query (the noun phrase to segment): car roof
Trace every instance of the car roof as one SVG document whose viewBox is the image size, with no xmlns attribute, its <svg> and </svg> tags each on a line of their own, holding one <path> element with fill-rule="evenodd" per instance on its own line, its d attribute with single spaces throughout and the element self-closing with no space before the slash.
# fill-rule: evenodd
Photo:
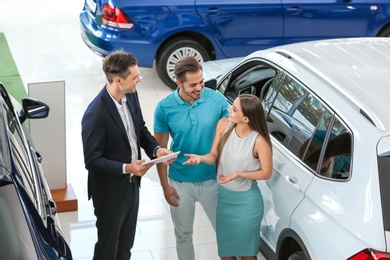
<svg viewBox="0 0 390 260">
<path fill-rule="evenodd" d="M 390 125 L 390 120 L 388 104 L 390 103 L 390 38 L 346 38 L 342 39 L 325 40 L 297 43 L 269 49 L 264 52 L 276 52 L 293 59 L 295 63 L 299 63 L 306 68 L 324 79 L 338 91 L 348 99 L 359 107 L 371 120 L 380 131 L 389 131 Z M 259 51 L 247 56 L 264 56 Z"/>
</svg>

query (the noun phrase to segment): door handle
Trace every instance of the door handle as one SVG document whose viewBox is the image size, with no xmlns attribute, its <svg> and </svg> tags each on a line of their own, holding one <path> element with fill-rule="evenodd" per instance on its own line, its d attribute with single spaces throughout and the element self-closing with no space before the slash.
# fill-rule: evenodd
<svg viewBox="0 0 390 260">
<path fill-rule="evenodd" d="M 291 8 L 286 8 L 286 11 L 293 14 L 298 14 L 302 12 L 302 9 L 298 7 L 289 7 Z"/>
<path fill-rule="evenodd" d="M 212 14 L 218 14 L 219 13 L 219 9 L 215 7 L 212 7 L 206 10 L 204 10 L 205 13 Z"/>
<path fill-rule="evenodd" d="M 301 190 L 298 184 L 298 180 L 294 177 L 290 176 L 286 176 L 285 178 L 287 183 L 293 187 L 295 189 L 299 191 L 301 191 Z"/>
</svg>

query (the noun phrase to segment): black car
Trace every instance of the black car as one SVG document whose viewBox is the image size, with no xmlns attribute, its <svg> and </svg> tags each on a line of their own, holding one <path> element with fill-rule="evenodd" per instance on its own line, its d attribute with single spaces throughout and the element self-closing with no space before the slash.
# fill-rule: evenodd
<svg viewBox="0 0 390 260">
<path fill-rule="evenodd" d="M 72 254 L 63 234 L 58 220 L 56 204 L 51 197 L 50 191 L 43 173 L 41 165 L 42 157 L 34 148 L 28 133 L 22 125 L 27 119 L 44 118 L 48 116 L 49 108 L 46 104 L 31 98 L 23 98 L 22 107 L 19 112 L 14 107 L 15 101 L 8 93 L 4 85 L 0 82 L 0 185 L 0 258 L 9 260 L 18 259 L 72 259 Z"/>
</svg>

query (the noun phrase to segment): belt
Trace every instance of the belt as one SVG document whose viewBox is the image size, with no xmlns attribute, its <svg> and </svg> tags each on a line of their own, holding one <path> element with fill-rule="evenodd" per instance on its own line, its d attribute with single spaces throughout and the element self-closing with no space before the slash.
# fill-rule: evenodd
<svg viewBox="0 0 390 260">
<path fill-rule="evenodd" d="M 136 177 L 138 176 L 134 175 L 130 176 L 130 174 L 125 174 L 124 177 L 126 179 L 130 182 L 129 183 L 135 182 L 136 181 Z"/>
</svg>

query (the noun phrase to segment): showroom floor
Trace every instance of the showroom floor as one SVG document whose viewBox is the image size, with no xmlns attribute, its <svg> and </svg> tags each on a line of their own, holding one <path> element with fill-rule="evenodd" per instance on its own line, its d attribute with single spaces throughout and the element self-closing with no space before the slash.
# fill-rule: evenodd
<svg viewBox="0 0 390 260">
<path fill-rule="evenodd" d="M 91 259 L 96 238 L 95 218 L 91 201 L 87 201 L 86 188 L 87 172 L 84 168 L 81 139 L 81 119 L 84 111 L 89 103 L 105 84 L 105 79 L 101 69 L 102 59 L 89 50 L 81 40 L 78 21 L 78 15 L 82 8 L 83 0 L 71 0 L 64 2 L 45 0 L 28 1 L 18 0 L 2 1 L 0 11 L 0 31 L 4 33 L 25 86 L 30 83 L 57 81 L 65 81 L 66 107 L 66 126 L 67 182 L 71 184 L 77 196 L 78 202 L 78 210 L 73 212 L 59 213 L 59 217 L 64 232 L 70 244 L 74 260 Z M 139 216 L 136 237 L 132 259 L 139 260 L 172 260 L 176 259 L 174 235 L 169 210 L 162 193 L 155 167 L 153 167 L 143 179 L 141 192 Z M 153 124 L 153 112 L 156 102 L 171 92 L 169 88 L 163 85 L 152 68 L 139 68 L 143 79 L 137 86 L 145 119 L 150 131 Z M 194 227 L 194 241 L 196 253 L 196 259 L 211 260 L 218 259 L 215 234 L 200 205 L 197 211 Z M 258 259 L 265 259 L 259 255 Z"/>
</svg>

